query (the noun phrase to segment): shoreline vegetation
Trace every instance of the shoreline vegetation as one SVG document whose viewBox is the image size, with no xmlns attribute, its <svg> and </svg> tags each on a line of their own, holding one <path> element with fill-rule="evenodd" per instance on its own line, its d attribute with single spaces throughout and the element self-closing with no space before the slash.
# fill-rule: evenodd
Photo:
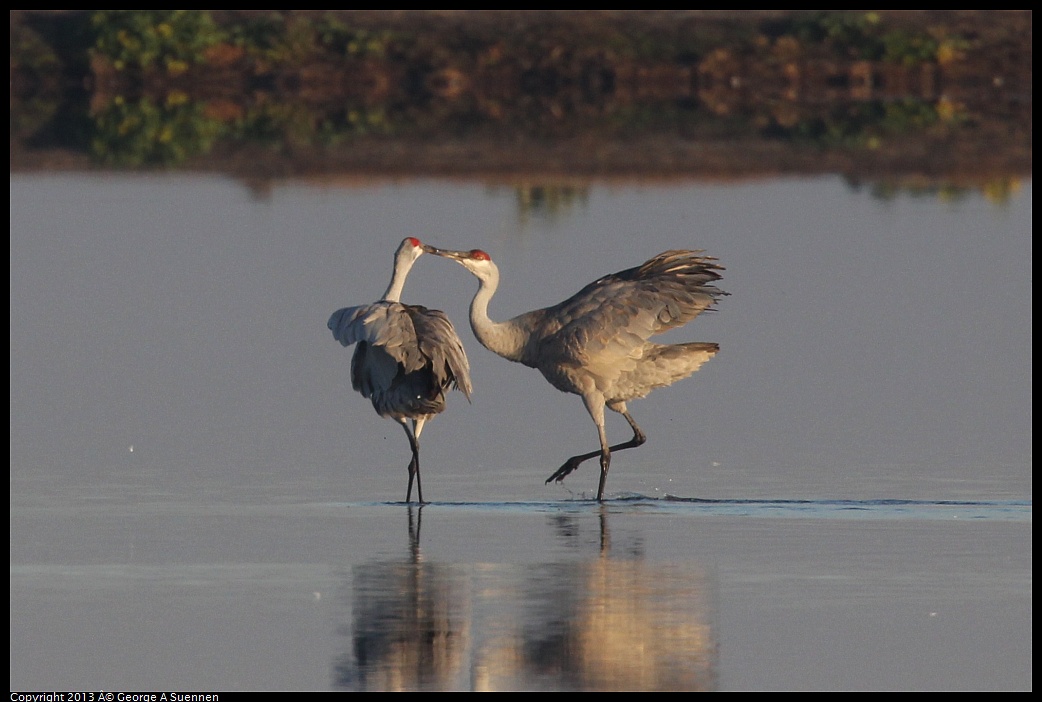
<svg viewBox="0 0 1042 702">
<path fill-rule="evenodd" d="M 1031 11 L 497 11 L 253 10 L 229 11 L 21 11 L 11 11 L 11 172 L 123 170 L 216 172 L 259 187 L 281 179 L 452 178 L 510 183 L 583 184 L 597 180 L 716 180 L 833 174 L 880 191 L 979 192 L 1000 201 L 1031 177 Z"/>
</svg>

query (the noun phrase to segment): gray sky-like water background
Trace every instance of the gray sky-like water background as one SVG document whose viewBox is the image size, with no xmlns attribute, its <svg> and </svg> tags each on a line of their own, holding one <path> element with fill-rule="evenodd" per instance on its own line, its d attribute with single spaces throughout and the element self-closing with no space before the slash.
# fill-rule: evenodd
<svg viewBox="0 0 1042 702">
<path fill-rule="evenodd" d="M 86 168 L 75 152 L 56 168 L 50 150 L 36 168 L 12 161 L 10 290 L 11 690 L 606 690 L 1032 689 L 1032 191 L 1030 173 L 1012 167 L 997 198 L 992 185 L 892 187 L 909 174 L 860 178 L 831 168 L 720 178 L 703 174 L 407 173 L 385 168 L 281 177 L 248 178 L 235 167 Z M 543 483 L 567 456 L 596 448 L 596 431 L 579 398 L 557 392 L 533 369 L 507 362 L 477 344 L 466 320 L 476 281 L 451 260 L 422 256 L 409 278 L 402 301 L 443 309 L 455 323 L 470 358 L 474 396 L 455 393 L 421 436 L 425 507 L 404 504 L 409 448 L 403 433 L 350 388 L 350 355 L 325 328 L 332 310 L 377 299 L 389 280 L 394 250 L 405 235 L 446 248 L 483 248 L 497 261 L 503 280 L 489 313 L 499 319 L 558 302 L 601 275 L 631 267 L 668 248 L 703 248 L 724 266 L 720 307 L 665 339 L 719 342 L 721 352 L 692 377 L 629 405 L 649 442 L 614 456 L 603 505 L 594 501 L 598 469 L 589 462 L 559 485 Z M 611 414 L 609 437 L 628 439 L 626 422 Z"/>
</svg>

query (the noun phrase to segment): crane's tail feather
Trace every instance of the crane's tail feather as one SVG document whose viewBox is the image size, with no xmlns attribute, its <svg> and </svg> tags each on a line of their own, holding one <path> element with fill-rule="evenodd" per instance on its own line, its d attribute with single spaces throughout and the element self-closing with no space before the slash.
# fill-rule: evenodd
<svg viewBox="0 0 1042 702">
<path fill-rule="evenodd" d="M 616 387 L 624 391 L 620 394 L 629 400 L 643 397 L 656 388 L 668 386 L 695 373 L 699 368 L 719 351 L 719 345 L 715 343 L 692 342 L 672 345 L 655 345 L 633 369 L 625 374 L 616 381 Z"/>
</svg>

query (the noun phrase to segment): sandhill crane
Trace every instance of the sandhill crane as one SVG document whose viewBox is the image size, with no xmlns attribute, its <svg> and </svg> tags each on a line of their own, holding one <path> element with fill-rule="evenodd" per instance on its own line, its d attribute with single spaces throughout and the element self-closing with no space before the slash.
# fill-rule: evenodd
<svg viewBox="0 0 1042 702">
<path fill-rule="evenodd" d="M 723 269 L 701 251 L 672 250 L 661 253 L 641 265 L 600 278 L 558 305 L 525 313 L 503 322 L 493 322 L 486 311 L 500 281 L 498 267 L 483 250 L 450 251 L 429 247 L 428 252 L 454 259 L 479 279 L 479 286 L 470 306 L 470 324 L 480 344 L 504 358 L 538 369 L 557 390 L 580 395 L 599 432 L 600 450 L 570 457 L 546 482 L 561 481 L 586 460 L 600 455 L 601 474 L 596 497 L 601 502 L 612 452 L 640 446 L 647 438 L 626 408 L 626 401 L 646 396 L 652 389 L 667 386 L 693 373 L 718 351 L 718 344 L 700 342 L 665 345 L 649 342 L 651 336 L 688 323 L 727 294 L 712 285 Z M 604 407 L 621 414 L 633 430 L 633 439 L 610 447 L 606 438 Z"/>
<path fill-rule="evenodd" d="M 447 389 L 458 388 L 469 400 L 471 389 L 468 360 L 461 342 L 450 321 L 442 311 L 399 302 L 408 273 L 417 259 L 431 248 L 412 237 L 406 237 L 395 252 L 393 275 L 385 293 L 376 303 L 338 309 L 329 319 L 327 326 L 342 345 L 357 344 L 351 362 L 351 381 L 353 389 L 369 399 L 379 416 L 392 418 L 402 426 L 408 436 L 412 453 L 406 502 L 410 502 L 414 477 L 419 503 L 423 503 L 419 463 L 419 438 L 426 422 L 445 409 Z"/>
</svg>

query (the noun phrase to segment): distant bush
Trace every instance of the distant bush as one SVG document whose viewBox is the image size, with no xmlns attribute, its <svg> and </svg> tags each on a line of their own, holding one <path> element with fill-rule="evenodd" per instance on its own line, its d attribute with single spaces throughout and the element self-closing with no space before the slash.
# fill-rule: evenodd
<svg viewBox="0 0 1042 702">
<path fill-rule="evenodd" d="M 171 75 L 183 74 L 191 65 L 203 63 L 205 49 L 222 42 L 223 34 L 207 11 L 191 10 L 95 10 L 91 16 L 91 25 L 96 35 L 93 52 L 110 60 L 116 70 L 161 68 Z"/>
<path fill-rule="evenodd" d="M 780 32 L 794 37 L 803 44 L 810 45 L 821 44 L 829 46 L 847 58 L 913 65 L 936 60 L 940 43 L 928 33 L 888 27 L 879 14 L 873 12 L 831 11 L 816 11 L 797 15 L 792 19 L 782 23 Z"/>
</svg>

